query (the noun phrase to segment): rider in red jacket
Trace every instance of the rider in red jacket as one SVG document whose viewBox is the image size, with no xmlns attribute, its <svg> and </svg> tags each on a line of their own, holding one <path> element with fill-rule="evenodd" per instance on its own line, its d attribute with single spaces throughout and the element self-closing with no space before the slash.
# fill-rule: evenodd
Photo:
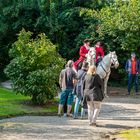
<svg viewBox="0 0 140 140">
<path fill-rule="evenodd" d="M 79 53 L 80 57 L 74 64 L 75 69 L 76 69 L 77 71 L 78 67 L 81 67 L 78 65 L 82 65 L 82 63 L 85 59 L 86 58 L 86 54 L 87 54 L 89 49 L 90 41 L 89 39 L 85 39 L 83 43 L 84 43 L 84 45 L 80 47 L 80 49 Z"/>
<path fill-rule="evenodd" d="M 96 54 L 96 63 L 100 63 L 98 62 L 101 61 L 101 60 L 104 56 L 103 43 L 99 42 L 97 42 L 95 46 Z"/>
</svg>

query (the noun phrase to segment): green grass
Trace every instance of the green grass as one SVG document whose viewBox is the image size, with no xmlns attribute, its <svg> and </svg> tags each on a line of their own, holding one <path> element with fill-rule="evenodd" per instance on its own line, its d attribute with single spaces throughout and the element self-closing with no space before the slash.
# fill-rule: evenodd
<svg viewBox="0 0 140 140">
<path fill-rule="evenodd" d="M 121 131 L 119 135 L 117 135 L 121 138 L 125 138 L 125 140 L 140 140 L 140 129 L 130 129 L 132 130 L 127 130 Z"/>
<path fill-rule="evenodd" d="M 32 105 L 30 101 L 31 99 L 32 98 L 28 97 L 18 94 L 15 94 L 15 93 L 11 91 L 6 89 L 0 88 L 0 118 L 10 117 L 15 116 L 27 114 L 34 114 L 38 115 L 40 114 L 44 115 L 50 113 L 56 113 L 57 111 L 57 105 L 56 101 L 48 103 L 47 105 L 41 106 L 36 106 Z"/>
</svg>

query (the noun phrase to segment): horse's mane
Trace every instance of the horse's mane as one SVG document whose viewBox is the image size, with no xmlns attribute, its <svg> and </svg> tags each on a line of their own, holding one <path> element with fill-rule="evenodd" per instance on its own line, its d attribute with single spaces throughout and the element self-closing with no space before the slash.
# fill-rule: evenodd
<svg viewBox="0 0 140 140">
<path fill-rule="evenodd" d="M 104 56 L 103 59 L 104 60 L 109 57 L 110 53 L 110 52 Z"/>
<path fill-rule="evenodd" d="M 115 51 L 113 52 L 109 52 L 109 53 L 105 55 L 103 59 L 105 59 L 107 56 L 108 58 L 111 53 L 116 54 Z"/>
</svg>

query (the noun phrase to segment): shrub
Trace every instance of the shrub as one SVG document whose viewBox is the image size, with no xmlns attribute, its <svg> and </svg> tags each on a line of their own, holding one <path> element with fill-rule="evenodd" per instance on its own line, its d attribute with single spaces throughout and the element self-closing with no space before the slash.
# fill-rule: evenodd
<svg viewBox="0 0 140 140">
<path fill-rule="evenodd" d="M 32 33 L 28 31 L 27 33 L 24 29 L 19 33 L 18 38 L 18 40 L 14 43 L 12 48 L 10 51 L 10 56 L 13 57 L 13 58 L 8 66 L 6 67 L 5 72 L 10 79 L 11 79 L 13 83 L 13 87 L 16 92 L 24 95 L 28 95 L 32 97 L 32 101 L 37 104 L 44 104 L 49 100 L 53 99 L 57 89 L 57 85 L 56 84 L 58 80 L 59 74 L 65 62 L 65 61 L 56 51 L 56 46 L 52 44 L 45 34 L 39 34 L 34 40 L 32 37 Z"/>
</svg>

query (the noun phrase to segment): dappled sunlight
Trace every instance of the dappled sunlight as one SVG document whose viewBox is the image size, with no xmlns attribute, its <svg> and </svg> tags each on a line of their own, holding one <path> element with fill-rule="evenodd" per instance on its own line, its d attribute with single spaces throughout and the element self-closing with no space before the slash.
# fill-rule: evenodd
<svg viewBox="0 0 140 140">
<path fill-rule="evenodd" d="M 123 138 L 127 140 L 140 140 L 140 129 L 132 129 L 128 130 L 120 131 L 118 135 L 116 137 L 120 138 L 124 139 Z"/>
</svg>

